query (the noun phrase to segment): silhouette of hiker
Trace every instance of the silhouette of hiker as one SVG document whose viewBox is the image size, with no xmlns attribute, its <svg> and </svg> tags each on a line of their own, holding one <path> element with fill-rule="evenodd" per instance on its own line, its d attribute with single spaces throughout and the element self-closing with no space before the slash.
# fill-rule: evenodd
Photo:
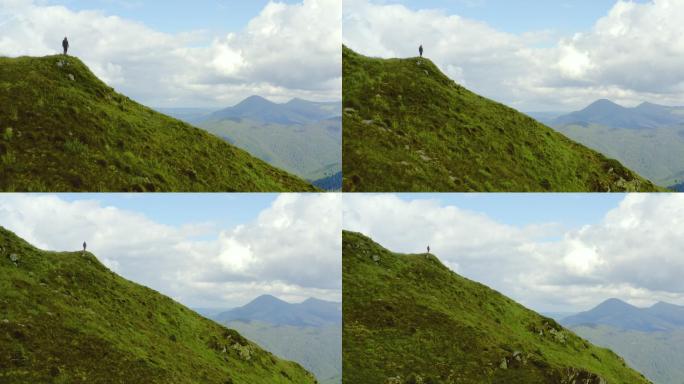
<svg viewBox="0 0 684 384">
<path fill-rule="evenodd" d="M 83 250 L 85 253 L 87 245 L 85 241 L 84 241 L 83 246 Z"/>
<path fill-rule="evenodd" d="M 428 244 L 427 248 L 427 252 L 429 255 L 430 251 L 430 247 Z"/>
<path fill-rule="evenodd" d="M 419 47 L 419 52 L 421 59 L 423 55 L 423 47 L 421 44 Z"/>
<path fill-rule="evenodd" d="M 63 48 L 64 52 L 64 55 L 67 55 L 67 52 L 69 47 L 69 43 L 67 37 L 65 37 L 62 43 Z"/>
</svg>

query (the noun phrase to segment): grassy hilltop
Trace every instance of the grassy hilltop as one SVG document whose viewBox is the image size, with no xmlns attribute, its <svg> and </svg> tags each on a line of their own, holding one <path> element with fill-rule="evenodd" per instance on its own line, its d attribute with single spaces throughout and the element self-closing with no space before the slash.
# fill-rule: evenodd
<svg viewBox="0 0 684 384">
<path fill-rule="evenodd" d="M 157 292 L 124 279 L 107 269 L 92 254 L 85 252 L 50 252 L 37 249 L 0 226 L 0 382 L 9 384 L 20 383 L 65 383 L 216 384 L 286 384 L 317 383 L 312 375 L 297 364 L 281 360 L 243 337 L 237 332 L 206 319 Z"/>
<path fill-rule="evenodd" d="M 352 192 L 431 191 L 655 191 L 659 188 L 613 160 L 570 140 L 561 134 L 515 110 L 477 95 L 460 86 L 446 76 L 429 60 L 424 58 L 388 59 L 368 58 L 343 47 L 343 163 L 344 190 Z"/>
<path fill-rule="evenodd" d="M 0 58 L 0 191 L 215 191 L 219 192 L 242 191 L 311 191 L 316 189 L 300 178 L 273 167 L 241 150 L 202 130 L 154 111 L 119 94 L 100 80 L 77 58 L 60 55 L 41 57 Z"/>
<path fill-rule="evenodd" d="M 596 347 L 561 326 L 553 320 L 539 315 L 490 288 L 462 277 L 446 268 L 435 256 L 426 254 L 406 255 L 392 253 L 361 234 L 343 232 L 343 383 L 354 384 L 453 384 L 457 383 L 470 384 L 629 384 L 650 383 L 642 375 L 627 366 L 624 360 L 609 350 Z"/>
</svg>

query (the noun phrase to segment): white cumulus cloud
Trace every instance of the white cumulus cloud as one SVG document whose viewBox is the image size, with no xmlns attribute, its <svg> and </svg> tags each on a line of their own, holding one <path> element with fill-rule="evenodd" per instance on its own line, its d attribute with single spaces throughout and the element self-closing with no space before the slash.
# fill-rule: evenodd
<svg viewBox="0 0 684 384">
<path fill-rule="evenodd" d="M 70 53 L 82 59 L 101 79 L 129 96 L 150 106 L 224 106 L 235 103 L 255 93 L 281 102 L 296 97 L 320 100 L 339 100 L 341 96 L 341 0 L 304 0 L 296 5 L 272 1 L 241 30 L 222 36 L 214 36 L 209 45 L 198 45 L 204 36 L 203 31 L 190 31 L 174 34 L 159 32 L 141 23 L 98 11 L 74 11 L 65 6 L 49 6 L 33 0 L 0 0 L 0 55 L 10 56 L 29 55 L 37 56 L 60 53 L 62 36 L 68 35 L 71 44 Z"/>
<path fill-rule="evenodd" d="M 544 110 L 568 110 L 581 108 L 600 98 L 608 98 L 627 105 L 635 105 L 643 101 L 679 105 L 684 97 L 684 40 L 684 0 L 654 0 L 647 2 L 619 0 L 605 16 L 595 21 L 593 27 L 570 36 L 559 36 L 548 31 L 530 31 L 519 34 L 503 32 L 482 22 L 434 10 L 412 10 L 406 7 L 381 1 L 363 0 L 344 0 L 343 42 L 361 53 L 378 57 L 416 56 L 418 44 L 424 44 L 427 55 L 452 77 L 479 93 L 525 111 Z"/>
<path fill-rule="evenodd" d="M 573 229 L 563 229 L 548 223 L 537 223 L 531 226 L 519 226 L 501 223 L 485 215 L 453 206 L 443 206 L 436 201 L 425 199 L 402 199 L 394 195 L 345 196 L 343 207 L 343 228 L 367 234 L 390 250 L 407 253 L 423 252 L 428 243 L 436 255 L 448 265 L 456 267 L 458 273 L 486 284 L 536 309 L 544 311 L 573 311 L 586 309 L 608 298 L 617 297 L 639 305 L 648 305 L 660 300 L 684 304 L 684 257 L 680 256 L 684 245 L 684 196 L 674 194 L 654 195 L 626 195 L 619 206 L 608 212 L 600 222 Z"/>
<path fill-rule="evenodd" d="M 77 250 L 86 239 L 89 250 L 108 266 L 126 278 L 153 288 L 186 304 L 197 307 L 230 307 L 243 304 L 261 294 L 267 293 L 295 301 L 312 297 L 341 300 L 341 197 L 337 194 L 280 194 L 270 206 L 253 219 L 234 228 L 224 228 L 210 238 L 205 224 L 188 223 L 181 226 L 162 224 L 135 212 L 102 205 L 94 194 L 71 202 L 56 195 L 3 194 L 0 198 L 0 224 L 40 248 L 52 250 Z"/>
</svg>

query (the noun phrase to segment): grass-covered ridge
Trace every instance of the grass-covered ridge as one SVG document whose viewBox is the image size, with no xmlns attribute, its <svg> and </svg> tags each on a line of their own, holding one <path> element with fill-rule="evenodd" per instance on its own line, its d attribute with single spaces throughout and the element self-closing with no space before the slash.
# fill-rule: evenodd
<svg viewBox="0 0 684 384">
<path fill-rule="evenodd" d="M 50 252 L 37 249 L 7 230 L 0 228 L 0 382 L 9 384 L 20 383 L 125 383 L 232 384 L 315 383 L 313 376 L 297 364 L 281 360 L 246 339 L 236 332 L 204 318 L 192 311 L 157 292 L 124 279 L 110 271 L 88 252 Z"/>
<path fill-rule="evenodd" d="M 0 58 L 0 191 L 247 191 L 312 191 L 314 187 L 297 177 L 275 168 L 216 137 L 199 129 L 154 111 L 119 94 L 100 80 L 77 58 L 57 55 L 44 57 Z"/>
<path fill-rule="evenodd" d="M 354 384 L 390 383 L 395 384 L 423 383 L 428 384 L 499 384 L 568 384 L 572 383 L 595 384 L 631 384 L 650 383 L 642 375 L 628 367 L 622 359 L 609 350 L 596 347 L 561 326 L 552 319 L 541 316 L 488 287 L 462 277 L 446 268 L 435 256 L 428 254 L 403 255 L 390 252 L 363 235 L 344 231 L 343 236 L 343 383 Z"/>
<path fill-rule="evenodd" d="M 429 60 L 424 58 L 382 59 L 364 57 L 343 46 L 343 171 L 345 191 L 652 191 L 660 189 L 619 163 L 577 143 L 515 110 L 472 93 L 447 77 Z"/>
</svg>

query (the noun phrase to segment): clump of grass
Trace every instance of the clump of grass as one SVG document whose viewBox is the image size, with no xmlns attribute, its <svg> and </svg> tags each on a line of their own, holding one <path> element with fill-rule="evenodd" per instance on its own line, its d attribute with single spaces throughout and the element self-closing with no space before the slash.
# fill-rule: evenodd
<svg viewBox="0 0 684 384">
<path fill-rule="evenodd" d="M 3 134 L 3 138 L 5 141 L 9 141 L 12 139 L 13 135 L 13 129 L 10 127 L 6 127 L 4 130 Z"/>
<path fill-rule="evenodd" d="M 67 140 L 64 145 L 64 149 L 69 152 L 73 154 L 84 154 L 87 150 L 87 146 L 78 140 L 76 139 L 67 139 Z"/>
</svg>

